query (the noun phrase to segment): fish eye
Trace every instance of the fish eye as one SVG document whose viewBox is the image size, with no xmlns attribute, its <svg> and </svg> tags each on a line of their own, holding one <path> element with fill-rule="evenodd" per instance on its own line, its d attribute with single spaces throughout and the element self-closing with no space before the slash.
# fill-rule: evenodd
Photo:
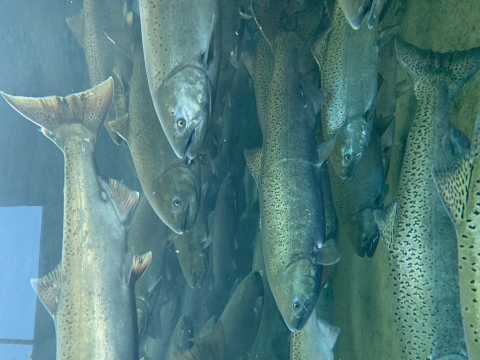
<svg viewBox="0 0 480 360">
<path fill-rule="evenodd" d="M 298 301 L 294 301 L 293 304 L 293 309 L 295 310 L 299 310 L 300 308 L 300 303 Z"/>
<path fill-rule="evenodd" d="M 352 154 L 348 153 L 344 155 L 344 159 L 346 162 L 350 161 L 351 157 L 351 155 Z"/>
<path fill-rule="evenodd" d="M 179 207 L 181 205 L 181 201 L 179 199 L 175 199 L 173 202 L 173 204 L 175 207 Z"/>
<path fill-rule="evenodd" d="M 181 118 L 177 119 L 177 126 L 180 128 L 184 127 L 186 123 L 186 122 L 184 118 Z"/>
<path fill-rule="evenodd" d="M 365 244 L 367 241 L 367 237 L 366 236 L 362 236 L 362 240 L 361 238 L 362 242 L 363 243 Z"/>
</svg>

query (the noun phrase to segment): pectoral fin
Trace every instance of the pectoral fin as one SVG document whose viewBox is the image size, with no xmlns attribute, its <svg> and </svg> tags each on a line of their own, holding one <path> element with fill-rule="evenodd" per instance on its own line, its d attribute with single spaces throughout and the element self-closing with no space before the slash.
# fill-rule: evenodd
<svg viewBox="0 0 480 360">
<path fill-rule="evenodd" d="M 324 265 L 332 265 L 337 263 L 341 259 L 341 255 L 340 250 L 337 245 L 334 239 L 328 239 L 323 245 L 317 252 L 315 261 L 319 264 Z"/>
<path fill-rule="evenodd" d="M 396 221 L 396 215 L 398 203 L 397 201 L 393 201 L 387 208 L 383 210 L 378 209 L 374 211 L 374 217 L 382 240 L 389 249 L 391 249 L 393 244 L 394 238 L 394 232 Z"/>
<path fill-rule="evenodd" d="M 258 186 L 260 179 L 260 178 L 262 159 L 263 153 L 262 148 L 258 148 L 256 149 L 245 149 L 244 152 L 247 164 Z"/>
</svg>

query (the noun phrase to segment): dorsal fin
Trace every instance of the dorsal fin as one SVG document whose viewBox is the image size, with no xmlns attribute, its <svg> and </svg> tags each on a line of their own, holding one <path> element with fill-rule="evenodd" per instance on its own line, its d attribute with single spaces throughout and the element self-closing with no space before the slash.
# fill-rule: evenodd
<svg viewBox="0 0 480 360">
<path fill-rule="evenodd" d="M 58 295 L 61 283 L 61 262 L 53 271 L 46 275 L 37 279 L 31 279 L 31 285 L 37 294 L 40 300 L 53 318 L 55 321 L 56 312 L 56 308 Z"/>
<path fill-rule="evenodd" d="M 75 37 L 82 47 L 84 47 L 84 35 L 85 31 L 84 20 L 84 16 L 83 9 L 81 9 L 76 15 L 66 18 L 66 20 L 67 24 L 73 33 Z"/>
<path fill-rule="evenodd" d="M 116 45 L 121 51 L 125 53 L 130 60 L 133 60 L 134 58 L 136 44 L 141 40 L 141 36 L 139 31 L 135 29 L 128 27 L 123 27 L 119 28 L 113 27 L 104 27 L 103 30 L 108 39 Z"/>
<path fill-rule="evenodd" d="M 119 218 L 122 223 L 126 220 L 132 210 L 137 202 L 140 194 L 136 191 L 131 190 L 126 186 L 117 180 L 100 176 L 97 176 L 102 186 L 105 191 L 109 196 L 113 203 Z"/>
<path fill-rule="evenodd" d="M 374 217 L 381 237 L 387 248 L 391 249 L 393 245 L 394 237 L 394 233 L 396 221 L 396 215 L 398 203 L 397 201 L 393 201 L 387 208 L 383 210 L 377 209 L 374 212 Z"/>
</svg>

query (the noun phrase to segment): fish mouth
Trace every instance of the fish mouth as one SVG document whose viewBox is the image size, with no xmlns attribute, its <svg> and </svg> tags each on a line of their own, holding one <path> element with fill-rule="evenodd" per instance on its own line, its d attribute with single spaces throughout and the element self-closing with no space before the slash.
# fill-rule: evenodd
<svg viewBox="0 0 480 360">
<path fill-rule="evenodd" d="M 191 154 L 195 151 L 191 148 L 195 145 L 196 134 L 197 130 L 200 125 L 201 124 L 197 124 L 193 129 L 191 132 L 189 137 L 185 146 L 185 156 L 190 160 L 194 158 L 193 154 Z"/>
<path fill-rule="evenodd" d="M 304 307 L 304 309 L 303 313 L 299 319 L 297 325 L 296 324 L 295 330 L 298 331 L 302 330 L 309 318 L 310 317 L 306 315 L 308 314 L 311 315 L 311 305 L 308 305 Z"/>
<path fill-rule="evenodd" d="M 182 228 L 182 233 L 185 233 L 187 231 L 188 227 L 189 223 L 188 225 L 190 214 L 190 205 L 191 204 L 187 203 L 185 211 L 185 215 L 184 222 Z"/>
</svg>

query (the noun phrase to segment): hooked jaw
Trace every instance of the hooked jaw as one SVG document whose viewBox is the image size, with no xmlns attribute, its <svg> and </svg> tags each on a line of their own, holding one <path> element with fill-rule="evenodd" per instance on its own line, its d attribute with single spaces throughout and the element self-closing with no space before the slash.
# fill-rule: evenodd
<svg viewBox="0 0 480 360">
<path fill-rule="evenodd" d="M 166 136 L 175 154 L 180 158 L 194 159 L 198 153 L 203 143 L 211 112 L 211 88 L 209 79 L 203 68 L 191 65 L 187 65 L 180 68 L 172 73 L 162 84 L 153 98 L 156 112 Z"/>
</svg>

